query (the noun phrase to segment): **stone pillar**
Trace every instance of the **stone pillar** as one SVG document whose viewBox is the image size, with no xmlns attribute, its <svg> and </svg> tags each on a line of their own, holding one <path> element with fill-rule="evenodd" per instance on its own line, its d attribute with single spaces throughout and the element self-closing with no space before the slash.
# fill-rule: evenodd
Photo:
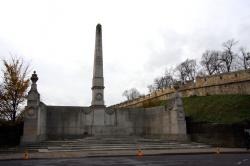
<svg viewBox="0 0 250 166">
<path fill-rule="evenodd" d="M 37 85 L 36 83 L 38 79 L 36 72 L 33 73 L 31 79 L 32 82 L 30 91 L 28 92 L 27 101 L 27 106 L 25 107 L 24 118 L 24 125 L 23 136 L 21 142 L 23 144 L 31 143 L 35 143 L 39 141 L 38 137 L 39 133 L 39 122 L 38 124 L 39 116 L 39 109 L 40 99 L 40 95 L 37 90 Z"/>
<path fill-rule="evenodd" d="M 181 95 L 179 91 L 178 91 L 173 95 L 175 95 L 174 97 L 175 103 L 173 109 L 173 111 L 171 111 L 175 114 L 176 120 L 175 118 L 176 122 L 176 131 L 174 131 L 178 134 L 184 134 L 185 136 L 186 132 L 186 127 L 185 114 L 183 106 L 183 103 Z"/>
<path fill-rule="evenodd" d="M 37 86 L 36 82 L 38 81 L 38 78 L 35 70 L 32 75 L 31 80 L 32 82 L 30 91 L 28 93 L 27 102 L 27 106 L 39 106 L 40 100 L 40 95 L 37 90 Z"/>
<path fill-rule="evenodd" d="M 102 29 L 100 24 L 99 23 L 96 27 L 96 35 L 95 44 L 94 63 L 93 71 L 92 90 L 92 101 L 91 106 L 94 107 L 105 107 L 104 102 L 104 87 L 103 68 L 103 64 L 102 45 Z"/>
<path fill-rule="evenodd" d="M 92 100 L 90 108 L 93 111 L 87 116 L 92 119 L 90 125 L 89 123 L 90 129 L 89 133 L 93 135 L 103 135 L 107 134 L 105 115 L 105 111 L 106 107 L 104 103 L 104 85 L 103 68 L 103 64 L 102 43 L 102 29 L 101 24 L 98 24 L 96 27 L 95 50 L 94 55 L 93 78 L 92 83 Z"/>
<path fill-rule="evenodd" d="M 185 140 L 187 139 L 186 126 L 185 114 L 183 104 L 181 93 L 179 91 L 179 86 L 176 86 L 174 87 L 176 91 L 174 94 L 173 101 L 173 107 L 171 111 L 170 112 L 171 124 L 170 122 L 171 127 L 170 132 L 174 137 L 177 137 L 174 139 L 181 140 Z"/>
</svg>

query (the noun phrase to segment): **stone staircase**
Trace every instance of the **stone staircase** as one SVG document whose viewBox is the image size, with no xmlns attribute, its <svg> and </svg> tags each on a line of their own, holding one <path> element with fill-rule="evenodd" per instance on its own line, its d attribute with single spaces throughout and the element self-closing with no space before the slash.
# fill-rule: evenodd
<svg viewBox="0 0 250 166">
<path fill-rule="evenodd" d="M 146 150 L 153 150 L 176 149 L 189 149 L 194 148 L 192 149 L 203 148 L 208 148 L 211 146 L 200 143 L 188 142 L 184 142 L 168 141 L 160 139 L 149 139 L 137 137 L 87 137 L 83 139 L 66 140 L 48 141 L 44 141 L 38 144 L 29 145 L 26 147 L 29 151 L 38 152 L 48 152 L 71 151 L 104 151 L 127 150 L 135 150 L 139 149 Z"/>
</svg>

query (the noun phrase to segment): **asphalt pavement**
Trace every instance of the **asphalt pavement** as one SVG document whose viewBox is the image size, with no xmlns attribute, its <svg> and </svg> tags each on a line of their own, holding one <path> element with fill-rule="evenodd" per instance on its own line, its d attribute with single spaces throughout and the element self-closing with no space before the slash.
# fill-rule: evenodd
<svg viewBox="0 0 250 166">
<path fill-rule="evenodd" d="M 207 166 L 250 166 L 250 154 L 197 154 L 195 155 L 168 155 L 146 156 L 141 157 L 131 156 L 109 157 L 92 157 L 72 158 L 42 159 L 20 160 L 4 160 L 0 161 L 0 166 L 64 166 L 68 165 L 73 166 L 84 166 L 82 165 L 91 166 L 103 166 L 107 165 L 112 166 L 159 166 L 163 165 L 166 166 Z"/>
</svg>

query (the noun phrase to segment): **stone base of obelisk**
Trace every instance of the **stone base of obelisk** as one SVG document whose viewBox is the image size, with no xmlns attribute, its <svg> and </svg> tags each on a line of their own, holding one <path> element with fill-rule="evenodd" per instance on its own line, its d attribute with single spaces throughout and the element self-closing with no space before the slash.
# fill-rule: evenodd
<svg viewBox="0 0 250 166">
<path fill-rule="evenodd" d="M 95 126 L 103 126 L 105 125 L 104 121 L 105 117 L 105 107 L 99 107 L 95 108 L 94 106 L 93 111 L 93 121 L 92 125 Z"/>
<path fill-rule="evenodd" d="M 92 121 L 90 126 L 91 128 L 91 135 L 106 135 L 110 133 L 107 130 L 105 123 L 105 108 L 106 110 L 105 106 L 91 106 L 92 112 L 92 119 L 91 117 Z"/>
<path fill-rule="evenodd" d="M 91 106 L 91 110 L 92 110 L 91 114 L 89 114 L 89 116 L 91 120 L 91 124 L 88 124 L 88 127 L 84 129 L 87 129 L 88 133 L 89 134 L 93 136 L 102 136 L 100 135 L 106 136 L 129 135 L 130 132 L 129 133 L 125 131 L 129 131 L 127 128 L 122 127 L 118 126 L 116 122 L 115 121 L 115 114 L 110 114 L 106 112 L 106 108 L 105 107 L 101 107 Z"/>
</svg>

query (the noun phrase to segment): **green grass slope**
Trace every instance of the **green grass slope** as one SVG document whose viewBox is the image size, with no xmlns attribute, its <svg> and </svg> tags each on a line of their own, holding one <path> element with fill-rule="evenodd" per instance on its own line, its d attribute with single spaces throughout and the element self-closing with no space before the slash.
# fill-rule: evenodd
<svg viewBox="0 0 250 166">
<path fill-rule="evenodd" d="M 214 95 L 210 96 L 199 96 L 189 97 L 183 98 L 184 109 L 186 114 L 186 116 L 191 117 L 192 121 L 203 122 L 222 123 L 224 124 L 243 123 L 249 121 L 250 121 L 250 95 Z"/>
<path fill-rule="evenodd" d="M 194 122 L 202 122 L 215 123 L 228 124 L 241 123 L 250 122 L 250 95 L 213 95 L 209 96 L 199 96 L 187 97 L 183 98 L 184 109 L 187 117 L 188 117 Z M 168 102 L 164 101 L 158 101 L 160 100 L 156 101 L 148 101 L 144 103 L 143 104 L 144 107 L 152 107 L 162 105 L 164 105 Z"/>
</svg>

